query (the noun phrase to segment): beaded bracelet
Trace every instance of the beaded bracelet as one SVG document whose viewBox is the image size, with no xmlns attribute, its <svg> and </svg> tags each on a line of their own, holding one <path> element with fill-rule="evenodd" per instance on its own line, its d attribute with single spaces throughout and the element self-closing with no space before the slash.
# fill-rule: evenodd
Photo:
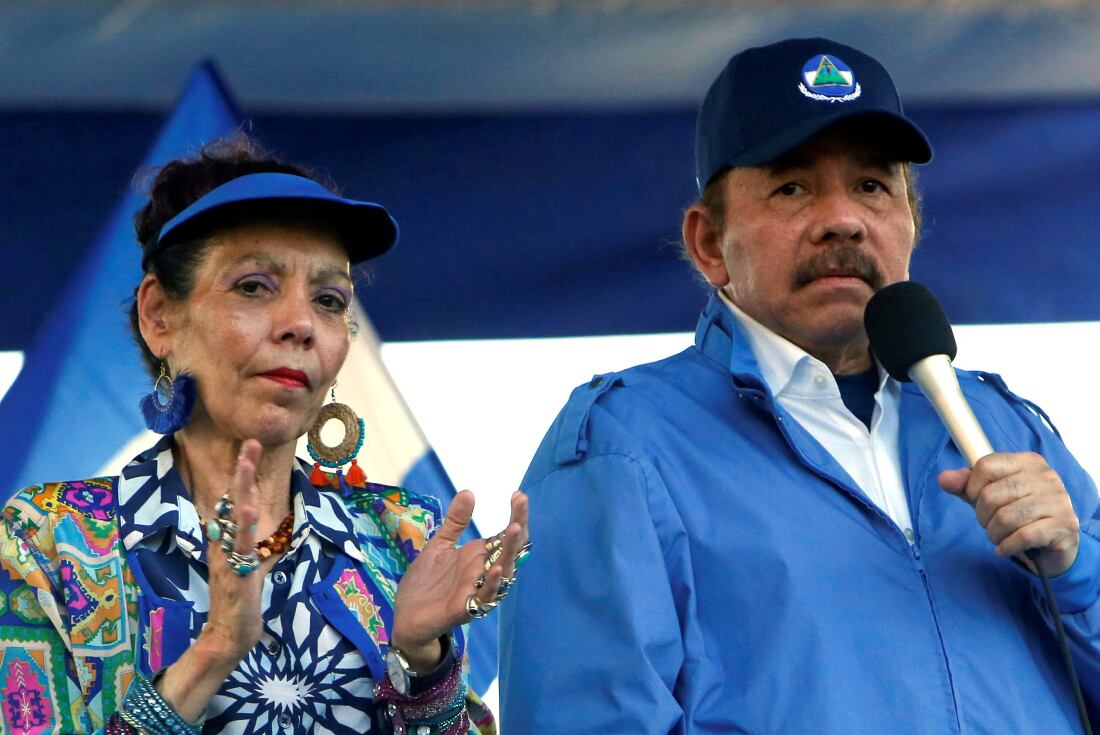
<svg viewBox="0 0 1100 735">
<path fill-rule="evenodd" d="M 141 735 L 138 730 L 125 722 L 121 718 L 120 713 L 116 712 L 109 717 L 105 723 L 104 732 L 105 735 Z"/>
<path fill-rule="evenodd" d="M 451 735 L 468 732 L 469 722 L 465 705 L 467 686 L 462 676 L 461 663 L 457 658 L 449 674 L 445 679 L 426 691 L 413 697 L 402 696 L 393 687 L 389 679 L 385 678 L 376 685 L 375 694 L 376 698 L 386 703 L 385 712 L 392 724 L 395 735 Z"/>
<path fill-rule="evenodd" d="M 122 721 L 148 735 L 199 735 L 201 728 L 185 721 L 163 698 L 153 685 L 141 675 L 136 675 L 125 695 L 119 714 Z"/>
</svg>

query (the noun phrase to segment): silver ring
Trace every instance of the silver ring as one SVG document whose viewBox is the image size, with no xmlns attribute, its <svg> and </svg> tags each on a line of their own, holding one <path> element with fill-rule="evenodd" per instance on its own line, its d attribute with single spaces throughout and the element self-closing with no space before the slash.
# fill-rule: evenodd
<svg viewBox="0 0 1100 735">
<path fill-rule="evenodd" d="M 480 620 L 490 613 L 496 607 L 498 603 L 494 601 L 487 603 L 483 602 L 477 598 L 476 594 L 471 594 L 466 601 L 466 612 L 474 619 Z"/>
<path fill-rule="evenodd" d="M 234 504 L 228 493 L 224 493 L 216 502 L 214 508 L 215 514 L 221 519 L 228 519 L 232 513 L 234 506 Z"/>
<path fill-rule="evenodd" d="M 495 545 L 490 550 L 484 564 L 485 572 L 488 572 L 495 563 L 499 560 L 503 553 L 503 545 Z"/>
<path fill-rule="evenodd" d="M 227 554 L 233 552 L 236 542 L 235 536 L 238 529 L 237 525 L 233 522 L 219 517 L 216 521 L 220 528 L 220 544 L 223 551 Z"/>
<path fill-rule="evenodd" d="M 208 538 L 212 541 L 218 542 L 223 551 L 227 554 L 231 552 L 235 546 L 235 536 L 237 529 L 236 524 L 222 517 L 219 517 L 206 522 L 206 530 Z"/>
<path fill-rule="evenodd" d="M 241 554 L 234 551 L 227 552 L 226 564 L 229 569 L 239 576 L 246 576 L 256 569 L 260 564 L 259 558 L 254 551 L 247 554 Z"/>
<path fill-rule="evenodd" d="M 527 558 L 530 554 L 533 545 L 531 541 L 524 542 L 524 544 L 516 554 L 514 561 L 514 566 L 518 568 Z"/>
<path fill-rule="evenodd" d="M 498 587 L 495 599 L 498 603 L 505 598 L 516 580 L 515 574 L 510 578 L 502 579 Z"/>
</svg>

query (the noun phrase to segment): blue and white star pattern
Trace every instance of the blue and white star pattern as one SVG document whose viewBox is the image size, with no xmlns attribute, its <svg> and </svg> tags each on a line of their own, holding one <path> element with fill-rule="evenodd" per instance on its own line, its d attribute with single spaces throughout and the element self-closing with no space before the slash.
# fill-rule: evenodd
<svg viewBox="0 0 1100 735">
<path fill-rule="evenodd" d="M 338 493 L 318 490 L 309 481 L 304 465 L 292 472 L 291 491 L 295 520 L 290 548 L 264 578 L 262 597 L 264 630 L 261 640 L 238 666 L 209 704 L 203 731 L 242 735 L 265 733 L 370 733 L 379 731 L 373 684 L 383 671 L 380 648 L 392 620 L 392 593 L 411 556 L 390 538 L 380 515 L 359 499 L 351 510 Z M 171 440 L 168 436 L 124 470 L 118 484 L 120 534 L 142 592 L 138 670 L 148 676 L 173 663 L 202 630 L 209 608 L 205 546 L 197 511 L 172 464 Z M 438 525 L 439 511 L 433 500 L 417 501 L 430 510 L 429 528 Z M 350 581 L 359 601 L 351 607 L 342 591 Z M 160 638 L 150 621 L 161 620 Z"/>
</svg>

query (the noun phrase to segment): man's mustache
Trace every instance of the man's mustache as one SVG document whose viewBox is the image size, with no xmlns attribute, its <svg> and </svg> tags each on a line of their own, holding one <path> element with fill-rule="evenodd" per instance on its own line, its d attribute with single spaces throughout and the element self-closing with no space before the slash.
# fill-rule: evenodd
<svg viewBox="0 0 1100 735">
<path fill-rule="evenodd" d="M 810 258 L 798 267 L 793 275 L 795 287 L 800 288 L 819 278 L 831 275 L 853 275 L 863 279 L 875 292 L 886 285 L 884 277 L 875 260 L 857 247 L 834 247 L 826 249 Z"/>
</svg>

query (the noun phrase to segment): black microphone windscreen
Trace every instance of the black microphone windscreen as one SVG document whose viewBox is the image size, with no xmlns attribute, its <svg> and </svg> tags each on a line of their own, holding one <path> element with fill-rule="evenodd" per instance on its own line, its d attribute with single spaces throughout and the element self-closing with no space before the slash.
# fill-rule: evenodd
<svg viewBox="0 0 1100 735">
<path fill-rule="evenodd" d="M 931 356 L 944 354 L 953 360 L 958 352 L 951 326 L 940 304 L 927 288 L 918 283 L 907 281 L 889 285 L 876 292 L 867 304 L 864 317 L 865 327 L 873 353 L 891 376 L 900 381 L 909 382 L 908 371 L 917 362 Z"/>
</svg>

